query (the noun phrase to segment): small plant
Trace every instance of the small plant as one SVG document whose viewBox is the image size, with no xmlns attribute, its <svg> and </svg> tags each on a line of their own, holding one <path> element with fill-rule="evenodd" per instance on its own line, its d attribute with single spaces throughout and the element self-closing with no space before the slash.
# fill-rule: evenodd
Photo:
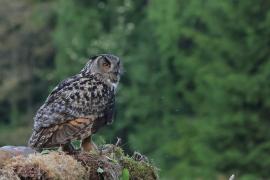
<svg viewBox="0 0 270 180">
<path fill-rule="evenodd" d="M 122 172 L 122 174 L 120 178 L 120 180 L 129 180 L 129 175 L 130 177 L 128 169 L 124 168 Z"/>
</svg>

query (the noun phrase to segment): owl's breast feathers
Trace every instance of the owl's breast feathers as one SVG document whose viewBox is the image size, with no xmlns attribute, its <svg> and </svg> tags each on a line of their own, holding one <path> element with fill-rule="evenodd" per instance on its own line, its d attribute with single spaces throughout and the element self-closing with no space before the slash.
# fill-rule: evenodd
<svg viewBox="0 0 270 180">
<path fill-rule="evenodd" d="M 115 103 L 115 97 L 114 90 L 105 83 L 99 80 L 99 78 L 94 76 L 88 77 L 83 77 L 79 74 L 63 81 L 52 91 L 45 102 L 38 111 L 34 119 L 34 131 L 29 141 L 29 146 L 36 147 L 52 146 L 55 144 L 63 144 L 73 139 L 80 138 L 84 136 L 88 136 L 91 134 L 96 132 L 99 128 L 113 120 L 113 116 Z"/>
</svg>

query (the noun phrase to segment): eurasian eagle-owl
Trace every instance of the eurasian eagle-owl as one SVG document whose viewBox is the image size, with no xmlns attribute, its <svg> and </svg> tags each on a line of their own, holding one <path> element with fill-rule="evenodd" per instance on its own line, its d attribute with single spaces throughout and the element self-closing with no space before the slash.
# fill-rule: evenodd
<svg viewBox="0 0 270 180">
<path fill-rule="evenodd" d="M 71 140 L 82 139 L 82 148 L 86 151 L 90 151 L 94 145 L 91 141 L 91 135 L 97 132 L 98 129 L 104 125 L 112 122 L 113 118 L 115 103 L 115 97 L 116 89 L 120 79 L 122 68 L 120 59 L 116 56 L 108 54 L 103 54 L 92 57 L 81 71 L 80 73 L 63 81 L 56 87 L 53 90 L 43 105 L 38 110 L 34 119 L 34 126 L 32 135 L 29 141 L 29 146 L 40 151 L 43 148 L 58 147 L 56 146 L 70 147 Z"/>
</svg>

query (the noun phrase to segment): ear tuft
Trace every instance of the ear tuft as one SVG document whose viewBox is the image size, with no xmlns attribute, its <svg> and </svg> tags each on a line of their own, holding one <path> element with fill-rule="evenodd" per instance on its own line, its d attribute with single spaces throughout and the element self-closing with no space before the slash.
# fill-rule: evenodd
<svg viewBox="0 0 270 180">
<path fill-rule="evenodd" d="M 92 56 L 91 55 L 90 60 L 93 60 L 99 57 L 99 55 L 94 55 L 96 56 Z"/>
</svg>

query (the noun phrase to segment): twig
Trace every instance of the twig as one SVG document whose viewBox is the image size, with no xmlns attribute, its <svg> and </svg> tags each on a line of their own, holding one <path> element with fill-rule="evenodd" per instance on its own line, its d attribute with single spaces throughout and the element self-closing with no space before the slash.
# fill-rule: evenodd
<svg viewBox="0 0 270 180">
<path fill-rule="evenodd" d="M 117 141 L 115 145 L 115 146 L 119 146 L 121 143 L 122 139 L 118 137 L 117 136 Z"/>
</svg>

